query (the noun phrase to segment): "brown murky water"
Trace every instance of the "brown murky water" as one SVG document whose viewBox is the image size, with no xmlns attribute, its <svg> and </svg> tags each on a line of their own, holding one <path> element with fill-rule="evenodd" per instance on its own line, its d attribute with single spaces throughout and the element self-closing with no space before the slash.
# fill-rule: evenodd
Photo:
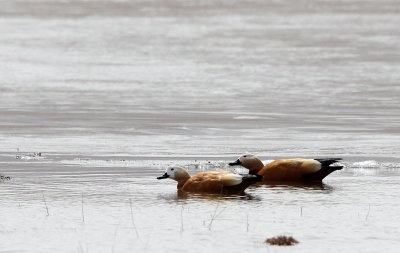
<svg viewBox="0 0 400 253">
<path fill-rule="evenodd" d="M 0 184 L 0 252 L 198 252 L 224 250 L 234 252 L 399 252 L 399 226 L 400 96 L 400 3 L 396 1 L 165 1 L 123 1 L 77 0 L 57 1 L 1 0 L 0 18 L 0 174 L 13 178 Z M 275 185 L 249 188 L 244 196 L 178 195 L 173 181 L 155 181 L 168 164 L 186 165 L 192 175 L 200 171 L 225 168 L 225 164 L 245 152 L 255 153 L 266 161 L 282 157 L 300 157 L 343 156 L 345 169 L 330 175 L 322 186 Z M 281 234 L 291 235 L 301 242 L 297 246 L 285 248 L 266 246 L 264 239 Z M 30 156 L 35 152 L 42 152 L 42 156 Z"/>
</svg>

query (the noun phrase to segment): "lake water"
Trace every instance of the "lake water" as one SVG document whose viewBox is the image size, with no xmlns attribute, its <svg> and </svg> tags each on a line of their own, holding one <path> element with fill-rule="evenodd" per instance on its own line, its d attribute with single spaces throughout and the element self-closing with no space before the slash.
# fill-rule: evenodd
<svg viewBox="0 0 400 253">
<path fill-rule="evenodd" d="M 12 178 L 0 183 L 0 252 L 199 252 L 224 250 L 234 252 L 398 252 L 400 248 L 400 203 L 398 196 L 400 189 L 400 1 L 250 1 L 192 1 L 56 0 L 50 1 L 0 0 L 0 174 Z M 244 196 L 183 195 L 177 193 L 175 181 L 154 179 L 169 165 L 176 164 L 186 166 L 191 174 L 214 169 L 226 169 L 226 164 L 246 152 L 257 154 L 266 162 L 273 159 L 291 157 L 343 157 L 344 169 L 328 176 L 322 186 L 272 185 L 249 188 Z M 282 234 L 294 236 L 301 244 L 291 247 L 266 246 L 264 239 Z M 240 168 L 229 168 L 245 174 Z"/>
</svg>

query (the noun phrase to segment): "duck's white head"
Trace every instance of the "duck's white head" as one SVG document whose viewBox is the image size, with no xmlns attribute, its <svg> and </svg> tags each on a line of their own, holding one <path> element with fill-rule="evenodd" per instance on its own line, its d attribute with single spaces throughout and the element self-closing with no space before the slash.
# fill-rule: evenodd
<svg viewBox="0 0 400 253">
<path fill-rule="evenodd" d="M 246 154 L 241 156 L 234 162 L 228 164 L 231 166 L 240 165 L 248 169 L 250 174 L 257 174 L 258 171 L 263 168 L 264 165 L 263 164 L 260 159 L 256 156 L 251 154 Z"/>
<path fill-rule="evenodd" d="M 250 154 L 246 154 L 241 156 L 234 162 L 228 164 L 231 166 L 240 165 L 242 165 L 246 163 L 255 159 L 259 159 L 254 155 Z"/>
<path fill-rule="evenodd" d="M 163 175 L 159 177 L 156 178 L 158 179 L 162 179 L 169 178 L 178 181 L 186 180 L 191 177 L 190 176 L 186 170 L 182 167 L 178 166 L 172 166 L 168 167 Z"/>
</svg>

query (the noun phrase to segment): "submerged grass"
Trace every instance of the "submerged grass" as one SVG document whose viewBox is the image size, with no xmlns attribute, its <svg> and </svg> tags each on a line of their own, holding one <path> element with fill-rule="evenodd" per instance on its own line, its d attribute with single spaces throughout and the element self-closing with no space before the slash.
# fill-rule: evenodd
<svg viewBox="0 0 400 253">
<path fill-rule="evenodd" d="M 81 206 L 82 220 L 83 224 L 85 222 L 84 209 L 84 205 L 83 194 L 82 192 L 81 199 Z"/>
<path fill-rule="evenodd" d="M 208 229 L 211 230 L 212 225 L 214 221 L 226 208 L 224 208 L 219 212 L 217 213 L 219 207 L 219 203 L 218 203 L 214 212 L 211 216 L 210 222 L 208 226 Z"/>
<path fill-rule="evenodd" d="M 138 238 L 139 238 L 139 234 L 134 221 L 133 214 L 132 201 L 133 200 L 129 199 L 130 208 L 130 212 L 131 216 L 132 225 L 136 233 L 137 237 Z"/>
<path fill-rule="evenodd" d="M 43 190 L 41 191 L 44 204 L 46 209 L 46 213 L 47 215 L 45 216 L 49 216 L 49 211 L 46 200 L 44 194 Z"/>
<path fill-rule="evenodd" d="M 289 237 L 285 236 L 276 236 L 278 237 L 274 237 L 266 239 L 266 243 L 271 244 L 269 245 L 287 246 L 291 246 L 299 243 L 297 240 L 290 236 Z"/>
</svg>

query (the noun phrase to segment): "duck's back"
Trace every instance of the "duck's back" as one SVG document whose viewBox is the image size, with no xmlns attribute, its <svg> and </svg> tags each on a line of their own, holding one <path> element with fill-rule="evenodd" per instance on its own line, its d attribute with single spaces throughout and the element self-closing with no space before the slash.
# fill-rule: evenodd
<svg viewBox="0 0 400 253">
<path fill-rule="evenodd" d="M 317 161 L 312 159 L 307 159 L 295 158 L 293 159 L 285 159 L 277 160 L 268 164 L 261 169 L 258 174 L 263 176 L 263 181 L 298 181 L 302 180 L 304 175 L 316 172 L 321 169 L 321 163 Z"/>
<path fill-rule="evenodd" d="M 214 193 L 218 193 L 223 191 L 224 187 L 236 185 L 240 184 L 242 181 L 242 176 L 233 173 L 229 171 L 212 171 L 210 172 L 203 172 L 196 175 L 192 177 L 186 182 L 182 188 L 182 190 L 192 192 L 201 192 Z"/>
</svg>

